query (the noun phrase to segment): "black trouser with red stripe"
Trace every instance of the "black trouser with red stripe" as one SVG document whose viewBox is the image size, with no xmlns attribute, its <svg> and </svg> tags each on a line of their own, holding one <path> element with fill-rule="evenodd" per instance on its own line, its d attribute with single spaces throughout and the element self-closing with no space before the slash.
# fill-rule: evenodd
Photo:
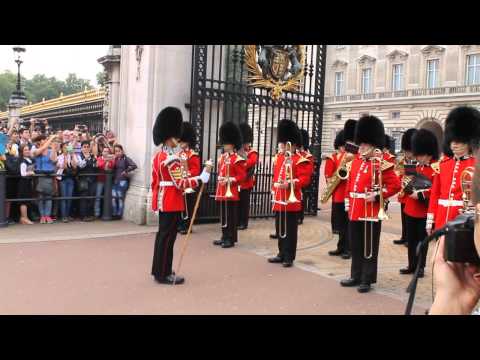
<svg viewBox="0 0 480 360">
<path fill-rule="evenodd" d="M 332 208 L 333 226 L 336 231 L 339 235 L 339 240 L 336 248 L 344 253 L 348 253 L 350 251 L 348 235 L 348 214 L 345 210 L 345 206 L 344 202 L 338 203 L 332 201 Z"/>
<path fill-rule="evenodd" d="M 403 203 L 401 203 L 401 215 L 402 231 L 401 240 L 407 241 L 407 233 L 406 226 L 407 228 L 406 220 L 406 216 L 404 212 L 405 204 Z"/>
<path fill-rule="evenodd" d="M 219 204 L 222 208 L 221 207 L 222 215 L 221 223 L 222 231 L 222 241 L 227 242 L 236 243 L 238 239 L 238 232 L 237 225 L 238 215 L 237 213 L 239 201 L 220 201 Z"/>
<path fill-rule="evenodd" d="M 408 268 L 412 269 L 416 269 L 419 260 L 416 254 L 417 245 L 427 237 L 427 233 L 425 228 L 426 224 L 426 218 L 416 218 L 406 215 L 405 214 L 406 234 L 406 239 L 408 243 Z M 422 262 L 421 267 L 424 268 L 426 263 L 427 251 L 422 254 L 421 260 Z"/>
<path fill-rule="evenodd" d="M 197 195 L 199 194 L 196 193 L 187 193 L 186 195 L 185 193 L 186 201 L 186 209 L 185 211 L 180 213 L 180 219 L 178 225 L 177 224 L 178 231 L 182 231 L 183 230 L 187 231 L 190 224 L 191 216 L 192 218 L 195 203 Z M 187 220 L 183 218 L 188 215 L 188 216 Z"/>
<path fill-rule="evenodd" d="M 296 257 L 297 244 L 298 232 L 298 217 L 300 212 L 286 212 L 286 218 L 285 217 L 285 213 L 276 212 L 276 217 L 278 224 L 279 237 L 278 238 L 278 247 L 279 251 L 278 256 L 284 261 L 294 261 Z M 285 237 L 280 236 L 285 234 Z"/>
<path fill-rule="evenodd" d="M 238 217 L 239 215 L 238 224 L 239 226 L 243 226 L 248 227 L 249 217 L 250 197 L 251 189 L 242 189 L 239 194 L 240 199 L 239 206 Z"/>
<path fill-rule="evenodd" d="M 381 222 L 349 221 L 349 228 L 350 248 L 352 257 L 351 270 L 351 278 L 366 284 L 376 283 L 377 277 L 378 262 L 379 244 L 381 228 Z"/>
<path fill-rule="evenodd" d="M 174 245 L 177 234 L 177 223 L 180 216 L 180 212 L 159 212 L 159 228 L 156 236 L 151 274 L 156 278 L 160 279 L 172 274 L 173 253 Z"/>
</svg>

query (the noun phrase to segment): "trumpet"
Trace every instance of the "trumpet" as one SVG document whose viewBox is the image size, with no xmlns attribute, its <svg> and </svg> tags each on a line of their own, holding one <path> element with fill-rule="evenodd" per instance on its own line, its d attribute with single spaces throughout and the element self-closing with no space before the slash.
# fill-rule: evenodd
<svg viewBox="0 0 480 360">
<path fill-rule="evenodd" d="M 225 172 L 225 176 L 227 183 L 227 187 L 225 193 L 224 198 L 232 198 L 233 194 L 231 190 L 230 169 L 231 162 L 229 153 L 225 152 L 222 156 L 222 166 L 219 170 L 219 175 Z M 222 228 L 228 228 L 228 211 L 226 201 L 220 201 L 220 220 Z M 220 186 L 217 187 L 217 193 L 216 195 L 218 198 L 219 194 Z M 225 212 L 225 217 L 223 214 L 224 210 Z M 225 206 L 225 210 L 224 209 Z"/>
<path fill-rule="evenodd" d="M 289 184 L 289 189 L 290 193 L 287 199 L 286 189 L 277 187 L 277 188 L 273 194 L 274 198 L 271 203 L 276 203 L 282 205 L 280 206 L 285 206 L 284 210 L 280 212 L 279 219 L 279 237 L 283 239 L 286 237 L 286 231 L 287 233 L 286 224 L 286 207 L 288 204 L 295 203 L 299 202 L 295 195 L 294 188 L 294 184 L 292 152 L 292 144 L 289 142 L 287 142 L 284 152 L 285 156 L 284 161 L 280 169 L 278 180 L 278 183 L 282 185 Z M 278 192 L 280 192 L 280 200 L 276 200 Z"/>
</svg>

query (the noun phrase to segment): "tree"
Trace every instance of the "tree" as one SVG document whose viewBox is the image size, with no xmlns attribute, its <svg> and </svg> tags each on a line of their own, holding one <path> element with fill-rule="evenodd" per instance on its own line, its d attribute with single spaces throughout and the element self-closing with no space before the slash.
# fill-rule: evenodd
<svg viewBox="0 0 480 360">
<path fill-rule="evenodd" d="M 100 72 L 98 72 L 96 76 L 97 84 L 101 87 L 105 87 L 106 77 L 106 75 L 104 71 Z"/>
<path fill-rule="evenodd" d="M 6 71 L 0 74 L 0 111 L 6 111 L 10 96 L 16 89 L 16 84 L 17 76 L 10 71 Z"/>
<path fill-rule="evenodd" d="M 43 74 L 36 74 L 30 79 L 26 79 L 22 76 L 22 87 L 27 98 L 27 101 L 34 103 L 59 97 L 61 93 L 68 95 L 83 91 L 85 88 L 90 89 L 94 88 L 90 85 L 90 81 L 82 78 L 77 78 L 76 74 L 70 73 L 65 81 L 59 80 L 54 77 L 48 77 Z M 17 75 L 9 71 L 0 72 L 0 111 L 6 111 L 10 97 L 16 88 Z"/>
<path fill-rule="evenodd" d="M 58 97 L 63 89 L 63 81 L 58 80 L 54 77 L 47 78 L 44 74 L 35 74 L 32 79 L 25 81 L 25 89 L 24 87 L 25 94 L 28 100 L 33 103 L 39 102 L 43 99 L 47 100 Z"/>
<path fill-rule="evenodd" d="M 67 77 L 64 83 L 63 88 L 62 90 L 64 95 L 68 95 L 83 91 L 86 87 L 88 91 L 94 87 L 90 85 L 90 80 L 80 79 L 82 78 L 77 78 L 76 74 L 74 73 L 70 73 Z"/>
</svg>

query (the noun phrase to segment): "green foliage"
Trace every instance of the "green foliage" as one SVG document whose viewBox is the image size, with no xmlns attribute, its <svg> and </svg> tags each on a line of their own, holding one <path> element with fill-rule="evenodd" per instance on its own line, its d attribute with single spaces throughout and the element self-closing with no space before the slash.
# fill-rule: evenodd
<svg viewBox="0 0 480 360">
<path fill-rule="evenodd" d="M 59 97 L 62 92 L 65 96 L 82 91 L 86 88 L 88 90 L 93 88 L 89 80 L 79 78 L 73 73 L 68 75 L 65 81 L 59 80 L 54 77 L 47 77 L 43 74 L 36 74 L 30 79 L 26 79 L 22 77 L 22 86 L 28 101 L 32 103 L 40 102 L 43 99 L 48 100 L 54 98 Z M 12 93 L 16 88 L 16 74 L 9 71 L 6 71 L 0 74 L 0 111 L 6 111 L 9 99 Z"/>
<path fill-rule="evenodd" d="M 98 72 L 96 75 L 97 85 L 101 86 L 99 87 L 104 87 L 106 81 L 105 72 L 101 71 L 103 72 Z"/>
</svg>

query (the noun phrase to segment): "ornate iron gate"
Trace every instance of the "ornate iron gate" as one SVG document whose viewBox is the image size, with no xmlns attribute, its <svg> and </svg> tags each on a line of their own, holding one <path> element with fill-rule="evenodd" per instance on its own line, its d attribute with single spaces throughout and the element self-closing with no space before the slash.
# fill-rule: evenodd
<svg viewBox="0 0 480 360">
<path fill-rule="evenodd" d="M 192 79 L 190 113 L 190 121 L 196 130 L 197 148 L 201 155 L 202 160 L 211 159 L 216 163 L 222 149 L 217 143 L 219 127 L 225 121 L 248 122 L 254 132 L 253 146 L 259 153 L 259 161 L 256 171 L 256 184 L 251 196 L 250 217 L 266 217 L 273 216 L 270 191 L 273 166 L 272 161 L 276 151 L 276 125 L 282 118 L 295 120 L 299 127 L 307 130 L 310 135 L 311 151 L 317 160 L 311 186 L 306 191 L 306 204 L 305 213 L 309 215 L 317 215 L 319 174 L 320 162 L 326 45 L 304 45 L 305 58 L 303 78 L 298 92 L 284 92 L 280 100 L 276 102 L 271 98 L 267 89 L 248 86 L 247 76 L 248 71 L 245 62 L 245 45 L 194 45 L 192 51 Z M 216 177 L 214 172 L 201 202 L 198 215 L 198 221 L 217 221 L 219 217 L 219 208 L 214 200 Z"/>
</svg>

